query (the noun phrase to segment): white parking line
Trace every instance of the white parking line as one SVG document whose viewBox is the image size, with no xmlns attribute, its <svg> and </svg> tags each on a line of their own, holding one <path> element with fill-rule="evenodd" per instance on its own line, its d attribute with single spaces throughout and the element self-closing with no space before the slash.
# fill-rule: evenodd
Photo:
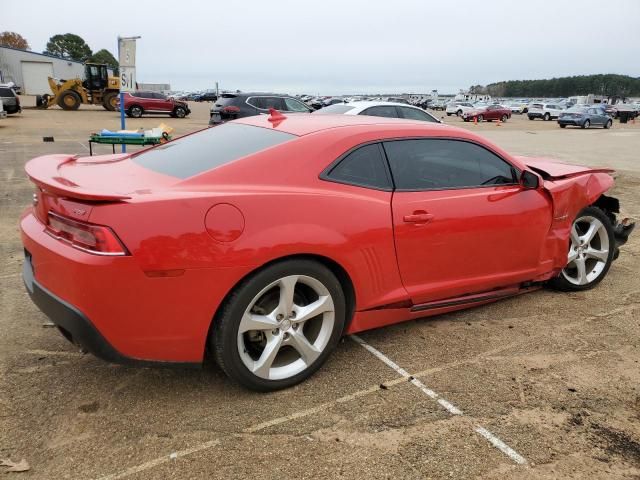
<svg viewBox="0 0 640 480">
<path fill-rule="evenodd" d="M 463 415 L 462 411 L 435 392 L 427 387 L 419 380 L 410 375 L 407 371 L 402 368 L 381 352 L 367 343 L 357 335 L 351 335 L 350 338 L 371 353 L 376 357 L 403 377 L 407 379 L 429 397 L 435 400 L 452 415 Z M 488 430 L 481 426 L 477 426 L 474 431 L 481 435 L 495 447 L 516 463 L 521 464 L 527 464 L 526 460 L 519 454 Z"/>
<path fill-rule="evenodd" d="M 175 459 L 210 448 L 219 444 L 220 440 L 212 440 L 196 446 L 173 453 L 169 455 L 165 455 L 139 465 L 132 467 L 121 472 L 101 477 L 97 480 L 115 480 L 122 479 L 149 469 L 161 464 L 163 464 Z"/>
<path fill-rule="evenodd" d="M 479 425 L 475 430 L 478 433 L 486 439 L 493 445 L 501 451 L 506 455 L 510 457 L 515 463 L 522 464 L 526 464 L 527 462 L 523 457 L 497 437 L 489 431 Z"/>
<path fill-rule="evenodd" d="M 273 426 L 283 424 L 292 420 L 305 417 L 339 404 L 348 402 L 360 397 L 381 391 L 381 385 L 377 384 L 368 388 L 351 393 L 332 401 L 321 404 L 317 406 L 297 411 L 285 416 L 266 421 L 244 429 L 242 432 L 251 434 Z M 117 480 L 149 469 L 175 458 L 181 457 L 213 447 L 220 443 L 220 439 L 215 439 L 169 455 L 165 455 L 136 466 L 131 467 L 121 472 L 100 477 L 96 480 Z M 387 388 L 405 382 L 404 378 L 388 381 L 383 383 Z"/>
</svg>

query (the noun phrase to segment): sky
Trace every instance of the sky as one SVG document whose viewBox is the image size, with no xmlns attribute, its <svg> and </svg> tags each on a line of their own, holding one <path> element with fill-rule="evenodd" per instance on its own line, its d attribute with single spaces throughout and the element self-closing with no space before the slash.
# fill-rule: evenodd
<svg viewBox="0 0 640 480">
<path fill-rule="evenodd" d="M 139 35 L 136 66 L 138 82 L 169 83 L 174 90 L 197 90 L 214 88 L 217 80 L 221 89 L 267 91 L 296 94 L 427 93 L 436 88 L 442 94 L 503 80 L 544 78 L 609 72 L 640 77 L 640 0 L 321 0 L 261 0 L 205 1 L 111 0 L 89 6 L 77 1 L 2 0 L 0 31 L 15 31 L 26 37 L 33 51 L 43 51 L 50 36 L 61 33 L 74 33 L 84 38 L 94 52 L 105 47 L 117 56 L 117 37 Z"/>
</svg>

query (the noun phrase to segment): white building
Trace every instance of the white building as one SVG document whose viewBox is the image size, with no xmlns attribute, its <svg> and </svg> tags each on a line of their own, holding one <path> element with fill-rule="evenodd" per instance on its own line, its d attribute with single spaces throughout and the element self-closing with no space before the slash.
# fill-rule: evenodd
<svg viewBox="0 0 640 480">
<path fill-rule="evenodd" d="M 49 93 L 48 77 L 61 79 L 84 78 L 84 63 L 58 57 L 4 46 L 0 46 L 0 83 L 12 82 L 21 88 L 23 94 L 35 95 Z"/>
</svg>

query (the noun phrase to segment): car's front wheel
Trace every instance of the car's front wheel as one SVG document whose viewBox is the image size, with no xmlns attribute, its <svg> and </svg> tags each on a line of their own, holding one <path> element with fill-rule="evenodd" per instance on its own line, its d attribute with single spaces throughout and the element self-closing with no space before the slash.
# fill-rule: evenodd
<svg viewBox="0 0 640 480">
<path fill-rule="evenodd" d="M 186 114 L 186 111 L 184 107 L 176 107 L 173 112 L 174 116 L 178 118 L 185 118 Z"/>
<path fill-rule="evenodd" d="M 613 260 L 616 246 L 613 227 L 608 217 L 598 207 L 587 207 L 581 211 L 573 222 L 570 234 L 570 242 L 567 260 L 567 264 L 558 277 L 551 281 L 551 285 L 563 291 L 578 291 L 592 288 L 600 282 L 606 275 Z"/>
<path fill-rule="evenodd" d="M 612 127 L 612 123 L 613 123 L 611 119 L 607 120 L 607 121 L 604 126 L 605 129 L 608 129 Z"/>
<path fill-rule="evenodd" d="M 128 111 L 129 116 L 134 118 L 138 118 L 142 117 L 143 113 L 143 111 L 142 107 L 135 105 L 131 107 L 130 107 Z"/>
<path fill-rule="evenodd" d="M 240 284 L 225 302 L 215 319 L 211 343 L 211 349 L 218 364 L 230 378 L 247 388 L 258 391 L 270 391 L 289 387 L 303 381 L 320 368 L 341 337 L 346 317 L 345 297 L 340 283 L 330 269 L 316 261 L 297 259 L 274 264 L 256 273 Z"/>
</svg>

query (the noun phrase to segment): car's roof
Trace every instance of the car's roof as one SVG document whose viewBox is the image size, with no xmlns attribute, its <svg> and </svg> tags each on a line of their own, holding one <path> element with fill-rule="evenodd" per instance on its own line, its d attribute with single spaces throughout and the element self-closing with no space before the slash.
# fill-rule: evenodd
<svg viewBox="0 0 640 480">
<path fill-rule="evenodd" d="M 286 113 L 281 121 L 270 121 L 271 115 L 260 115 L 247 117 L 236 120 L 232 122 L 273 129 L 300 136 L 309 134 L 324 130 L 336 128 L 346 128 L 370 125 L 396 127 L 403 125 L 412 126 L 418 126 L 424 129 L 430 129 L 441 134 L 448 132 L 453 134 L 458 131 L 466 132 L 466 130 L 438 123 L 413 120 L 361 115 L 345 115 L 341 114 L 329 115 L 314 115 L 302 113 Z M 377 102 L 364 102 L 373 104 Z M 393 106 L 398 104 L 389 103 Z"/>
</svg>

